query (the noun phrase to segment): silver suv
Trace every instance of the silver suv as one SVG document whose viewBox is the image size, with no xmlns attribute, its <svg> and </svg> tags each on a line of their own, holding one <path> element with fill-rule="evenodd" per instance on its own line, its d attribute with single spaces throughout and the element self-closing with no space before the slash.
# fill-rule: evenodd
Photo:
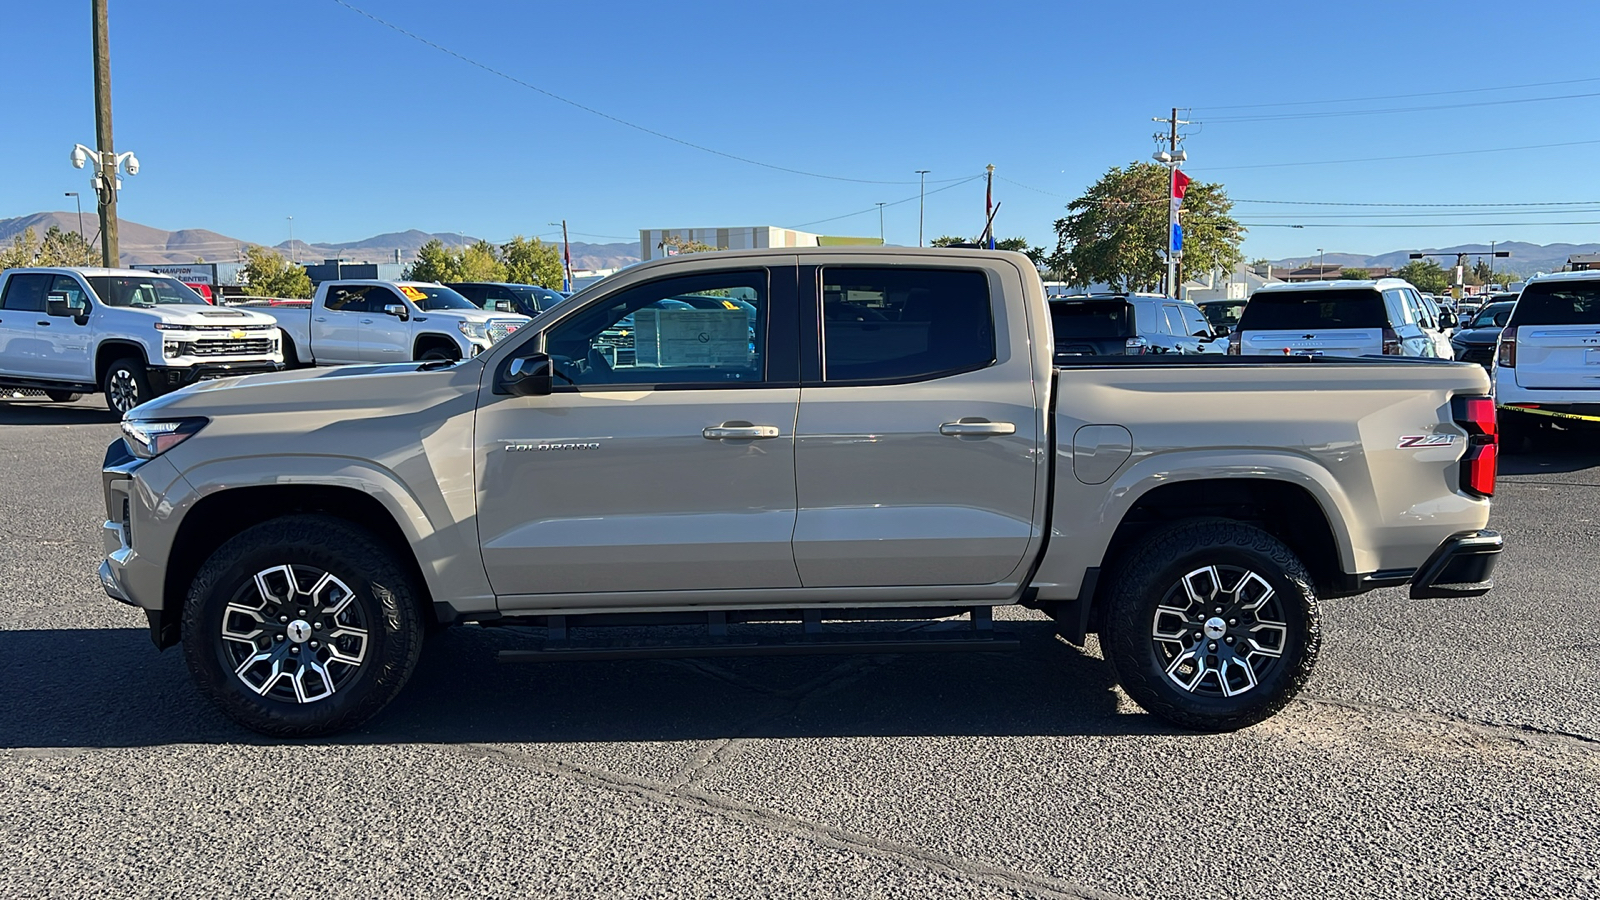
<svg viewBox="0 0 1600 900">
<path fill-rule="evenodd" d="M 1383 355 L 1453 359 L 1453 353 L 1442 330 L 1446 325 L 1432 312 L 1415 287 L 1400 279 L 1345 280 L 1264 286 L 1255 293 L 1244 310 L 1227 352 L 1245 355 L 1368 356 Z"/>
<path fill-rule="evenodd" d="M 1106 293 L 1075 295 L 1050 299 L 1049 306 L 1058 359 L 1064 357 L 1174 353 L 1187 354 L 1206 352 L 1206 344 L 1216 337 L 1205 317 L 1193 302 L 1151 294 Z"/>
</svg>

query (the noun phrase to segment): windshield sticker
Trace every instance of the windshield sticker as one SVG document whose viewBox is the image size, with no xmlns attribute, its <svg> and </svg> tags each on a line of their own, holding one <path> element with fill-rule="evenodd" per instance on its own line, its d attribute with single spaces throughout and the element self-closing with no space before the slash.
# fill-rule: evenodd
<svg viewBox="0 0 1600 900">
<path fill-rule="evenodd" d="M 1441 434 L 1401 436 L 1396 449 L 1435 447 L 1453 445 L 1456 441 L 1458 435 L 1445 433 Z"/>
<path fill-rule="evenodd" d="M 402 285 L 400 288 L 401 292 L 409 299 L 414 302 L 420 302 L 425 300 L 427 296 L 424 292 L 414 287 L 407 285 Z"/>
</svg>

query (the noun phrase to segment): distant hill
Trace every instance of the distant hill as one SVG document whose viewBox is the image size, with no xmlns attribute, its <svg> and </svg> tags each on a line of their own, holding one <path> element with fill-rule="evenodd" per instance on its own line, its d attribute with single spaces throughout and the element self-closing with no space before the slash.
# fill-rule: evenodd
<svg viewBox="0 0 1600 900">
<path fill-rule="evenodd" d="M 1560 270 L 1571 255 L 1600 253 L 1600 243 L 1540 245 L 1522 242 L 1507 242 L 1494 244 L 1494 251 L 1508 250 L 1512 256 L 1494 261 L 1498 271 L 1509 271 L 1525 277 L 1538 272 L 1551 272 Z M 1323 254 L 1326 264 L 1357 268 L 1372 267 L 1398 268 L 1408 263 L 1411 251 L 1448 256 L 1428 256 L 1447 268 L 1455 265 L 1451 257 L 1458 253 L 1468 253 L 1468 265 L 1472 264 L 1476 254 L 1487 254 L 1491 249 L 1488 244 L 1464 244 L 1442 248 L 1425 248 L 1417 251 L 1399 250 L 1373 256 L 1333 252 Z M 1272 260 L 1273 267 L 1292 268 L 1318 263 L 1318 254 Z"/>
<path fill-rule="evenodd" d="M 193 263 L 198 257 L 212 262 L 233 261 L 252 243 L 200 228 L 166 231 L 124 219 L 119 221 L 119 242 L 123 265 Z M 340 257 L 352 262 L 394 262 L 398 251 L 401 263 L 413 262 L 420 247 L 434 238 L 450 246 L 477 241 L 476 237 L 450 233 L 432 234 L 413 229 L 408 231 L 386 233 L 351 242 L 333 243 L 282 242 L 272 246 L 281 253 L 304 262 Z M 622 267 L 641 261 L 638 242 L 601 244 L 571 242 L 572 265 L 578 269 L 606 269 Z M 30 226 L 40 236 L 53 224 L 65 231 L 78 230 L 77 212 L 45 212 L 0 220 L 0 242 L 8 243 Z M 86 211 L 83 218 L 84 237 L 97 247 L 99 239 L 98 217 L 91 211 Z"/>
</svg>

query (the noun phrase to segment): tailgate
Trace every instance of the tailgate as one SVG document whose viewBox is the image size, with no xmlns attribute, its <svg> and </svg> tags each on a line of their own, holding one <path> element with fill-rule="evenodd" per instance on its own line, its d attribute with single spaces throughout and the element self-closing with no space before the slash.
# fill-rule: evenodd
<svg viewBox="0 0 1600 900">
<path fill-rule="evenodd" d="M 1279 355 L 1348 356 L 1381 355 L 1383 348 L 1382 330 L 1378 328 L 1357 329 L 1315 329 L 1300 331 L 1270 331 L 1248 332 L 1242 335 L 1241 352 L 1245 355 Z"/>
<path fill-rule="evenodd" d="M 1593 389 L 1600 388 L 1600 325 L 1530 325 L 1518 328 L 1517 335 L 1516 381 L 1519 387 L 1554 389 L 1583 388 Z"/>
</svg>

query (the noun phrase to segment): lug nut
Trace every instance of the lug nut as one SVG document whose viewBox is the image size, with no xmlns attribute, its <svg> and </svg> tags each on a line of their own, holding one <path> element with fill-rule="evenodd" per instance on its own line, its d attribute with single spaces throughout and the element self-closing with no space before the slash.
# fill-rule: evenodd
<svg viewBox="0 0 1600 900">
<path fill-rule="evenodd" d="M 290 652 L 293 654 L 298 654 L 299 650 L 299 646 L 295 646 L 290 648 Z"/>
<path fill-rule="evenodd" d="M 298 615 L 303 618 L 308 613 L 303 609 L 298 610 Z"/>
<path fill-rule="evenodd" d="M 319 630 L 322 628 L 322 624 L 319 622 L 314 622 L 311 627 L 315 630 Z"/>
<path fill-rule="evenodd" d="M 1233 636 L 1229 636 L 1225 638 L 1227 644 L 1231 645 L 1235 642 L 1235 638 Z"/>
<path fill-rule="evenodd" d="M 1238 619 L 1230 619 L 1228 623 L 1231 628 L 1238 625 Z"/>
<path fill-rule="evenodd" d="M 1209 644 L 1208 650 L 1212 651 L 1217 651 L 1217 643 L 1213 642 Z"/>
<path fill-rule="evenodd" d="M 1220 607 L 1216 607 L 1214 612 L 1218 615 L 1222 614 L 1224 608 Z"/>
<path fill-rule="evenodd" d="M 285 614 L 279 617 L 280 623 L 287 623 L 289 620 Z"/>
<path fill-rule="evenodd" d="M 310 641 L 310 647 L 314 649 L 319 648 L 319 643 L 316 641 Z M 1231 637 L 1230 640 L 1231 642 Z"/>
<path fill-rule="evenodd" d="M 284 640 L 285 636 L 281 634 L 276 636 L 275 640 L 280 642 Z"/>
</svg>

